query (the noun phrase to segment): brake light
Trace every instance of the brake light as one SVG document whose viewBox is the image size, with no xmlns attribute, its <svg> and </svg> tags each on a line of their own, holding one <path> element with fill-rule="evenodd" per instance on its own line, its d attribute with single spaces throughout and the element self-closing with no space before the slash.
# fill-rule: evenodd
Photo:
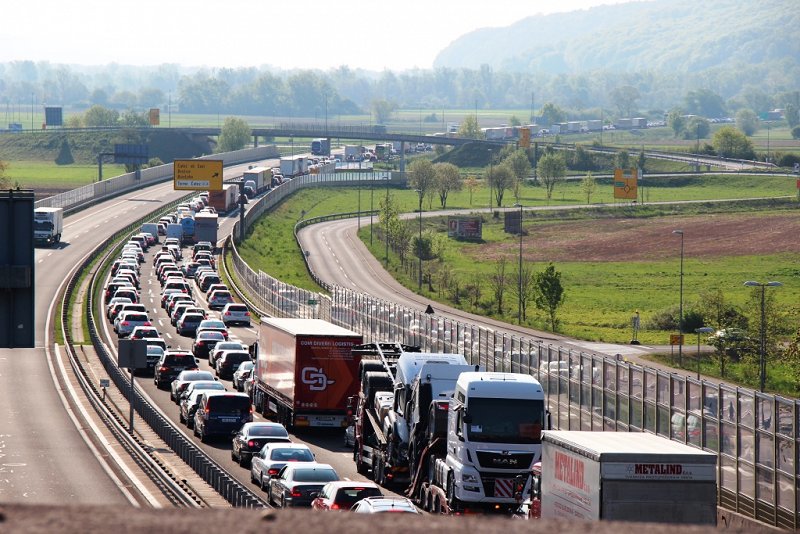
<svg viewBox="0 0 800 534">
<path fill-rule="evenodd" d="M 296 488 L 292 488 L 291 491 L 291 496 L 296 498 L 302 496 L 302 493 L 298 490 Z"/>
<path fill-rule="evenodd" d="M 248 310 L 246 313 L 245 311 L 245 316 L 250 316 L 250 312 Z"/>
<path fill-rule="evenodd" d="M 336 510 L 340 509 L 339 505 L 335 503 L 333 503 L 330 507 L 330 509 L 335 510 Z"/>
<path fill-rule="evenodd" d="M 232 314 L 229 312 L 225 312 L 225 316 L 229 316 Z"/>
<path fill-rule="evenodd" d="M 279 469 L 275 468 L 271 468 L 269 469 L 268 470 L 268 475 L 277 475 L 279 471 Z"/>
<path fill-rule="evenodd" d="M 147 321 L 142 325 L 145 326 L 152 326 L 150 322 L 148 321 Z"/>
<path fill-rule="evenodd" d="M 167 372 L 168 370 L 168 368 L 164 366 L 163 366 L 159 368 L 159 371 L 162 372 Z"/>
<path fill-rule="evenodd" d="M 128 321 L 124 321 L 120 323 L 122 324 L 120 325 L 127 326 L 130 324 Z"/>
<path fill-rule="evenodd" d="M 248 446 L 249 447 L 255 447 L 257 444 L 257 442 L 251 440 L 247 442 Z"/>
<path fill-rule="evenodd" d="M 198 346 L 204 346 L 205 344 L 205 342 L 203 341 L 199 341 L 195 344 Z"/>
<path fill-rule="evenodd" d="M 205 413 L 207 414 L 210 413 L 210 406 L 207 405 L 205 409 Z"/>
</svg>

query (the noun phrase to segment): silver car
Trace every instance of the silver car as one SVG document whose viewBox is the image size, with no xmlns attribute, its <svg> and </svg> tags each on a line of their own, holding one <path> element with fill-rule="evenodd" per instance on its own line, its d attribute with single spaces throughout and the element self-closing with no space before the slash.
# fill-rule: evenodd
<svg viewBox="0 0 800 534">
<path fill-rule="evenodd" d="M 237 324 L 238 325 L 250 326 L 251 322 L 250 323 L 251 316 L 246 305 L 238 303 L 228 303 L 222 310 L 221 315 L 221 319 L 226 326 Z"/>
<path fill-rule="evenodd" d="M 128 337 L 135 327 L 140 326 L 150 326 L 152 325 L 148 316 L 144 313 L 136 311 L 129 311 L 127 312 L 121 312 L 116 319 L 114 325 L 115 331 L 120 338 Z"/>
<path fill-rule="evenodd" d="M 267 443 L 262 448 L 259 453 L 253 455 L 251 462 L 251 481 L 259 485 L 262 489 L 267 490 L 269 483 L 269 479 L 277 476 L 281 468 L 285 466 L 288 462 L 314 462 L 316 461 L 313 453 L 306 444 L 294 443 Z"/>
</svg>

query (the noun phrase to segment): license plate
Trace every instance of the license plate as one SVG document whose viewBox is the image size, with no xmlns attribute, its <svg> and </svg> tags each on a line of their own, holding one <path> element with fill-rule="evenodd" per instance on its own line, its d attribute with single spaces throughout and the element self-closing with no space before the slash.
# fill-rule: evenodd
<svg viewBox="0 0 800 534">
<path fill-rule="evenodd" d="M 238 421 L 238 418 L 234 417 L 221 417 L 220 420 L 225 423 L 234 423 Z"/>
<path fill-rule="evenodd" d="M 183 371 L 184 369 L 184 367 L 176 367 L 173 369 L 177 372 Z"/>
</svg>

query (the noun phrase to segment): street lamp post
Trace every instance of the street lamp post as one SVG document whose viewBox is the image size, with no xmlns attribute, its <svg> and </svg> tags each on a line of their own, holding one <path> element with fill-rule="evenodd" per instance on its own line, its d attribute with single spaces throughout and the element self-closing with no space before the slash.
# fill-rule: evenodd
<svg viewBox="0 0 800 534">
<path fill-rule="evenodd" d="M 489 158 L 490 168 L 489 173 L 487 177 L 487 181 L 489 193 L 489 198 L 490 216 L 493 215 L 492 192 L 492 186 L 493 164 L 493 157 L 492 150 L 488 149 L 489 154 Z"/>
<path fill-rule="evenodd" d="M 674 230 L 672 233 L 676 235 L 680 235 L 681 240 L 680 259 L 680 280 L 679 303 L 679 339 L 680 341 L 678 345 L 679 346 L 678 353 L 679 367 L 682 366 L 682 356 L 683 334 L 683 288 L 684 266 L 684 230 Z"/>
<path fill-rule="evenodd" d="M 519 203 L 514 206 L 519 208 L 519 253 L 518 258 L 519 262 L 518 265 L 518 324 L 521 325 L 522 317 L 523 298 L 522 289 L 522 255 L 523 249 L 522 245 L 523 231 L 523 206 Z"/>
<path fill-rule="evenodd" d="M 417 246 L 417 251 L 419 259 L 418 289 L 420 294 L 422 290 L 422 282 L 423 278 L 422 271 L 422 218 L 422 208 L 424 191 L 421 189 L 414 190 L 418 193 L 419 197 L 419 234 Z"/>
<path fill-rule="evenodd" d="M 765 287 L 779 287 L 783 285 L 781 282 L 773 281 L 762 283 L 755 281 L 747 281 L 743 284 L 748 287 L 761 287 L 761 295 L 760 310 L 761 314 L 760 337 L 760 348 L 759 353 L 760 357 L 759 364 L 760 386 L 760 391 L 764 393 L 766 378 L 766 327 L 765 304 Z"/>
<path fill-rule="evenodd" d="M 702 327 L 694 329 L 697 334 L 697 380 L 700 381 L 700 334 L 708 334 L 714 332 L 714 329 L 710 327 Z"/>
</svg>

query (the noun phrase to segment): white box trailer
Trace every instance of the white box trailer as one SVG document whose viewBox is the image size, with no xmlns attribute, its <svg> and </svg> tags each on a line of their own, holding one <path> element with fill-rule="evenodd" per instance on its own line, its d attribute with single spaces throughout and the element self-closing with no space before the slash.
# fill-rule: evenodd
<svg viewBox="0 0 800 534">
<path fill-rule="evenodd" d="M 39 244 L 54 245 L 60 242 L 63 231 L 63 208 L 41 207 L 34 209 L 34 243 Z"/>
<path fill-rule="evenodd" d="M 715 525 L 717 517 L 717 455 L 648 433 L 635 432 L 545 431 L 542 440 L 543 445 L 541 475 L 541 518 L 556 518 L 673 523 L 708 524 Z"/>
</svg>

